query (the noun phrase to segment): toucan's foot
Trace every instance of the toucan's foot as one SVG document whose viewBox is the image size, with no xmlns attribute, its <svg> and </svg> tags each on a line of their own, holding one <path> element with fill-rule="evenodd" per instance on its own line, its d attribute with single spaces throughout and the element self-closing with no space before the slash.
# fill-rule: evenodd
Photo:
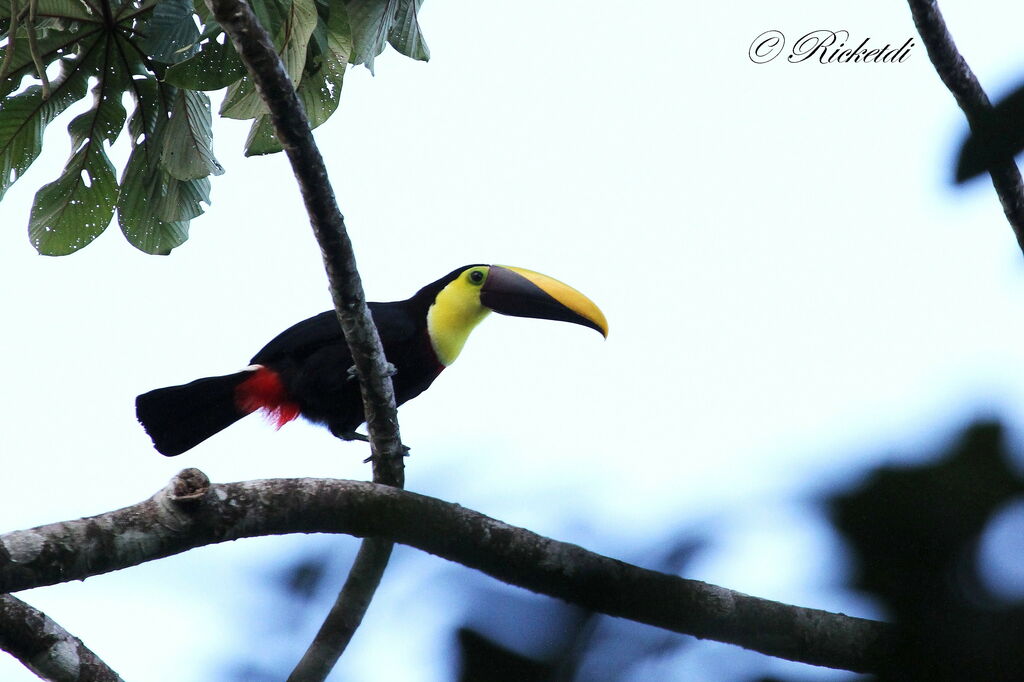
<svg viewBox="0 0 1024 682">
<path fill-rule="evenodd" d="M 358 381 L 359 377 L 358 371 L 355 365 L 352 366 L 347 369 L 347 381 Z M 387 362 L 385 365 L 384 376 L 391 377 L 395 376 L 397 373 L 397 369 L 394 364 Z"/>
<path fill-rule="evenodd" d="M 356 441 L 369 442 L 368 436 L 354 431 L 346 431 L 340 432 L 331 430 L 334 436 L 346 441 Z"/>
</svg>

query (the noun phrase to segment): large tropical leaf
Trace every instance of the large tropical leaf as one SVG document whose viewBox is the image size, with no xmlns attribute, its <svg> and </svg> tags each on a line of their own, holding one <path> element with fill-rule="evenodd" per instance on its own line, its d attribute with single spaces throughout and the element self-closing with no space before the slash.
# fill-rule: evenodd
<svg viewBox="0 0 1024 682">
<path fill-rule="evenodd" d="M 0 102 L 0 200 L 13 182 L 17 180 L 37 158 L 41 150 L 43 132 L 49 123 L 72 104 L 86 95 L 89 70 L 79 67 L 75 60 L 64 60 L 62 77 L 52 86 L 49 98 L 44 100 L 40 86 L 33 86 L 24 92 L 7 98 Z M 94 46 L 89 44 L 86 48 L 86 55 Z"/>
<path fill-rule="evenodd" d="M 92 90 L 93 104 L 69 123 L 72 151 L 60 175 L 37 191 L 29 220 L 30 239 L 41 253 L 55 255 L 76 252 L 103 232 L 116 212 L 121 230 L 132 244 L 148 253 L 167 253 L 187 239 L 189 221 L 200 215 L 210 200 L 210 176 L 223 173 L 212 148 L 212 117 L 206 92 L 228 88 L 221 107 L 222 116 L 254 120 L 245 149 L 247 155 L 281 150 L 264 107 L 234 48 L 201 0 L 33 0 L 0 0 L 0 199 L 40 155 L 46 127 Z M 429 57 L 417 20 L 421 0 L 250 0 L 251 6 L 271 36 L 313 127 L 323 124 L 337 109 L 347 65 L 364 63 L 372 70 L 374 59 L 389 42 L 397 51 L 420 60 Z M 132 151 L 118 177 L 106 150 L 124 128 L 127 120 Z M 133 106 L 129 117 L 122 103 L 128 94 Z"/>
</svg>

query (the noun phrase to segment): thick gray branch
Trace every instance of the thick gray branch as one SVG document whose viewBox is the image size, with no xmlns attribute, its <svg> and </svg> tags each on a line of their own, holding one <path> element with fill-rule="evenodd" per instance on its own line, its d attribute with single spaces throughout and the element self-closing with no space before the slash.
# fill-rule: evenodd
<svg viewBox="0 0 1024 682">
<path fill-rule="evenodd" d="M 0 535 L 0 593 L 80 579 L 123 568 L 208 544 L 245 537 L 300 532 L 323 532 L 387 538 L 471 567 L 501 580 L 605 613 L 700 637 L 735 644 L 770 655 L 829 667 L 868 672 L 878 669 L 892 645 L 892 634 L 887 624 L 765 600 L 712 585 L 651 571 L 537 535 L 450 503 L 372 483 L 324 479 L 281 479 L 210 485 L 203 472 L 187 468 L 163 490 L 144 502 L 102 515 Z"/>
<path fill-rule="evenodd" d="M 122 682 L 121 677 L 112 670 L 76 637 L 69 633 L 45 614 L 10 594 L 2 594 L 0 598 L 0 649 L 6 650 L 42 679 L 54 682 Z"/>
<path fill-rule="evenodd" d="M 952 94 L 965 115 L 971 128 L 976 134 L 980 134 L 986 117 L 992 108 L 990 101 L 971 69 L 957 49 L 935 0 L 908 0 L 916 27 L 925 45 L 930 59 L 940 78 Z M 1020 248 L 1024 251 L 1024 186 L 1018 167 L 1011 158 L 995 162 L 989 170 L 993 183 L 1007 219 L 1016 236 Z"/>
</svg>

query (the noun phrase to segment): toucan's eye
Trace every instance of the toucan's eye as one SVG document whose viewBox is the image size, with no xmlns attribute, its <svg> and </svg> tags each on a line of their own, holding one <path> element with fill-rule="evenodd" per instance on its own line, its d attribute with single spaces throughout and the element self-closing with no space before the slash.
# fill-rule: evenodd
<svg viewBox="0 0 1024 682">
<path fill-rule="evenodd" d="M 472 270 L 469 274 L 469 279 L 471 283 L 476 284 L 481 284 L 484 280 L 485 276 L 483 271 L 479 270 Z"/>
</svg>

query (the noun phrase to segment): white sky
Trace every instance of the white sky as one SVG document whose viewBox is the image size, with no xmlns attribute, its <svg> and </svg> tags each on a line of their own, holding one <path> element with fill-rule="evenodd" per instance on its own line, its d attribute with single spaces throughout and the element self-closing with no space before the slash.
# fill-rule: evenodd
<svg viewBox="0 0 1024 682">
<path fill-rule="evenodd" d="M 347 79 L 340 113 L 318 132 L 371 300 L 397 300 L 463 263 L 494 262 L 533 268 L 579 287 L 602 307 L 611 325 L 608 341 L 580 327 L 493 316 L 476 332 L 457 363 L 423 396 L 401 410 L 403 438 L 413 447 L 407 486 L 599 551 L 647 548 L 647 540 L 681 526 L 726 518 L 726 531 L 692 576 L 763 596 L 873 616 L 869 607 L 828 588 L 839 582 L 840 549 L 791 496 L 828 489 L 894 452 L 925 453 L 974 415 L 997 414 L 1024 425 L 1024 273 L 1019 252 L 988 181 L 950 189 L 951 159 L 965 125 L 950 96 L 933 72 L 904 3 L 619 3 L 601 2 L 445 3 L 429 0 L 420 17 L 434 58 L 426 66 L 387 52 L 377 63 L 377 78 L 357 69 Z M 46 153 L 0 204 L 0 285 L 6 293 L 0 351 L 7 360 L 0 406 L 4 471 L 0 531 L 97 513 L 145 499 L 184 466 L 201 467 L 214 481 L 304 476 L 369 477 L 363 451 L 303 423 L 275 431 L 253 417 L 173 461 L 157 455 L 134 418 L 133 399 L 139 392 L 237 368 L 279 330 L 330 305 L 318 253 L 285 157 L 241 158 L 247 123 L 216 121 L 216 152 L 228 174 L 214 179 L 212 208 L 192 225 L 192 239 L 168 258 L 147 257 L 127 245 L 115 225 L 82 253 L 55 260 L 35 255 L 25 233 L 34 190 L 57 176 L 67 155 L 66 117 L 49 126 Z M 97 579 L 23 594 L 91 645 L 128 680 L 206 680 L 231 643 L 260 578 L 312 541 L 300 536 L 210 549 Z M 411 554 L 405 561 L 419 568 L 387 583 L 340 671 L 349 679 L 444 680 L 448 626 L 462 615 L 416 592 L 443 562 Z M 943 4 L 951 32 L 990 95 L 999 96 L 1024 76 L 1023 6 L 991 1 Z M 905 64 L 751 64 L 746 53 L 754 37 L 772 27 L 793 38 L 818 28 L 843 29 L 880 45 L 916 38 Z M 373 644 L 413 613 L 438 628 L 401 634 L 407 653 L 380 659 Z M 11 659 L 0 657 L 0 680 L 36 679 Z"/>
</svg>

